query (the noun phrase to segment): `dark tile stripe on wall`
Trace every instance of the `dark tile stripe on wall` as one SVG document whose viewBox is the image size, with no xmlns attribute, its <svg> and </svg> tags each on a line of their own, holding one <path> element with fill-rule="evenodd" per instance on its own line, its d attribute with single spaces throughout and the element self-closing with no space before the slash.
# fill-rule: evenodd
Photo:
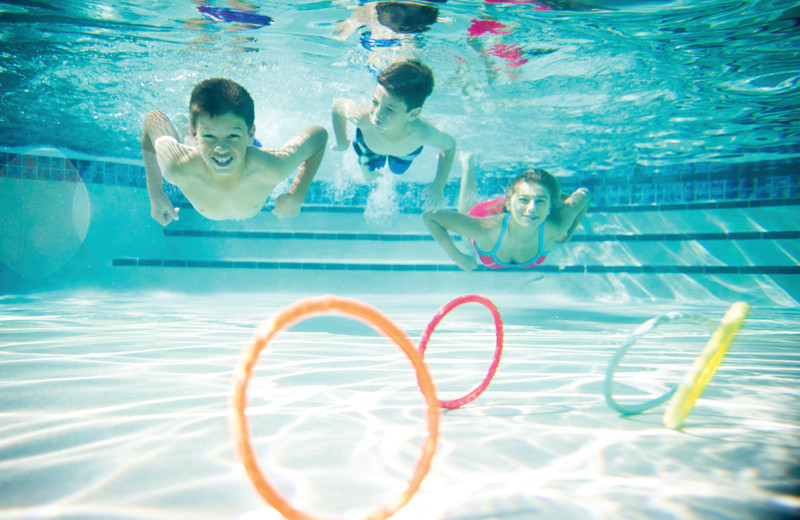
<svg viewBox="0 0 800 520">
<path fill-rule="evenodd" d="M 294 239 L 317 240 L 346 240 L 369 241 L 433 241 L 433 237 L 428 234 L 402 234 L 380 233 L 338 232 L 299 232 L 277 231 L 219 231 L 164 229 L 165 236 L 176 237 L 191 237 L 237 239 Z"/>
<path fill-rule="evenodd" d="M 430 234 L 407 234 L 343 232 L 302 232 L 280 231 L 229 231 L 164 229 L 165 236 L 174 237 L 200 238 L 244 239 L 325 240 L 384 241 L 434 241 Z M 800 239 L 800 231 L 778 231 L 776 232 L 741 232 L 719 233 L 686 233 L 620 234 L 576 235 L 572 237 L 571 242 L 631 242 L 713 240 L 769 240 Z"/>
<path fill-rule="evenodd" d="M 450 264 L 405 264 L 371 263 L 310 262 L 254 261 L 230 260 L 203 261 L 183 259 L 157 259 L 117 258 L 112 261 L 112 265 L 118 267 L 166 267 L 189 268 L 252 269 L 278 270 L 287 269 L 312 270 L 381 271 L 461 271 L 457 266 Z M 703 266 L 657 265 L 640 266 L 632 265 L 574 265 L 566 266 L 544 265 L 532 270 L 525 270 L 529 275 L 533 272 L 556 273 L 593 273 L 662 274 L 744 274 L 748 275 L 759 274 L 773 275 L 784 274 L 800 274 L 800 266 Z M 479 267 L 478 271 L 507 272 L 521 273 L 516 269 L 495 270 Z"/>
<path fill-rule="evenodd" d="M 696 210 L 743 209 L 762 207 L 771 207 L 794 206 L 800 205 L 800 198 L 787 198 L 785 199 L 751 200 L 723 201 L 668 204 L 659 205 L 655 204 L 609 206 L 600 206 L 592 203 L 589 208 L 589 213 L 618 213 L 641 212 L 658 212 Z M 305 203 L 300 210 L 305 213 L 334 213 L 363 214 L 366 206 L 341 206 L 325 204 L 313 204 Z M 421 208 L 415 207 L 400 208 L 400 212 L 404 214 L 422 214 Z M 193 210 L 192 206 L 187 201 L 176 204 L 183 210 Z M 265 205 L 261 212 L 271 213 L 273 205 Z"/>
</svg>

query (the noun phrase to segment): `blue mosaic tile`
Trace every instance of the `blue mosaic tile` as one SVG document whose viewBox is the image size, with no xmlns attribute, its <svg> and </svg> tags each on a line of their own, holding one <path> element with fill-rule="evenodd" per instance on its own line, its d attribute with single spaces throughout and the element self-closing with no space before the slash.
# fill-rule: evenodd
<svg viewBox="0 0 800 520">
<path fill-rule="evenodd" d="M 712 198 L 712 185 L 711 181 L 699 181 L 695 183 L 695 200 L 708 200 Z"/>
<path fill-rule="evenodd" d="M 755 193 L 755 198 L 764 199 L 768 198 L 772 198 L 772 178 L 766 177 L 768 178 L 758 178 L 756 182 Z"/>
<path fill-rule="evenodd" d="M 790 179 L 789 186 L 787 196 L 792 198 L 796 197 L 800 197 L 800 175 L 793 175 L 789 177 Z"/>
<path fill-rule="evenodd" d="M 688 200 L 686 189 L 686 185 L 681 183 L 672 183 L 667 186 L 666 198 L 666 202 L 671 203 L 682 202 Z"/>
<path fill-rule="evenodd" d="M 723 190 L 723 198 L 726 200 L 738 199 L 740 194 L 740 184 L 741 182 L 739 178 L 730 178 L 723 181 L 724 185 Z"/>
<path fill-rule="evenodd" d="M 786 198 L 790 196 L 791 180 L 790 176 L 783 176 L 779 177 L 776 177 L 773 182 L 773 198 Z"/>
<path fill-rule="evenodd" d="M 652 167 L 635 164 L 616 168 L 614 176 L 598 175 L 593 172 L 582 172 L 561 179 L 564 192 L 570 193 L 580 186 L 587 186 L 593 193 L 593 208 L 606 207 L 619 211 L 628 211 L 630 205 L 650 206 L 657 205 L 659 209 L 676 209 L 686 204 L 696 205 L 711 201 L 768 201 L 772 204 L 783 204 L 784 199 L 800 198 L 800 177 L 795 159 L 746 163 L 701 162 Z M 142 188 L 146 186 L 145 170 L 141 165 L 82 159 L 66 160 L 60 157 L 38 156 L 0 152 L 0 177 L 74 182 L 81 178 L 86 182 Z M 338 211 L 362 212 L 373 186 L 359 185 L 332 201 L 333 190 L 327 182 L 312 184 L 303 211 Z M 480 173 L 479 192 L 486 198 L 502 195 L 509 180 L 519 171 L 531 166 L 521 163 L 499 165 Z M 396 185 L 398 205 L 404 213 L 419 214 L 423 184 L 401 182 Z M 190 207 L 182 192 L 165 182 L 165 191 L 177 206 Z M 457 203 L 459 179 L 452 179 L 445 187 L 446 200 L 451 207 Z M 308 203 L 326 207 L 313 208 Z"/>
<path fill-rule="evenodd" d="M 715 180 L 710 182 L 710 187 L 709 191 L 711 199 L 716 200 L 725 200 L 725 180 Z"/>
<path fill-rule="evenodd" d="M 608 200 L 606 196 L 605 190 L 600 190 L 594 189 L 596 190 L 592 190 L 592 206 L 604 206 L 608 205 Z"/>
<path fill-rule="evenodd" d="M 84 180 L 89 182 L 98 184 L 102 184 L 103 180 L 103 170 L 100 165 L 96 162 L 87 162 L 86 168 L 86 172 L 84 175 Z"/>
</svg>

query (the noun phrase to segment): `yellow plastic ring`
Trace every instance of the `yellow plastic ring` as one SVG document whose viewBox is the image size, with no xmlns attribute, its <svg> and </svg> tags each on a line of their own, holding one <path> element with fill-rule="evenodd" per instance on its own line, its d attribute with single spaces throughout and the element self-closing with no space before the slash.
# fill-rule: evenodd
<svg viewBox="0 0 800 520">
<path fill-rule="evenodd" d="M 663 422 L 666 427 L 676 429 L 681 427 L 691 412 L 696 402 L 702 393 L 706 385 L 712 378 L 750 311 L 750 306 L 744 302 L 736 302 L 731 306 L 722 319 L 719 326 L 708 341 L 700 357 L 697 358 L 668 404 L 663 416 Z"/>
</svg>

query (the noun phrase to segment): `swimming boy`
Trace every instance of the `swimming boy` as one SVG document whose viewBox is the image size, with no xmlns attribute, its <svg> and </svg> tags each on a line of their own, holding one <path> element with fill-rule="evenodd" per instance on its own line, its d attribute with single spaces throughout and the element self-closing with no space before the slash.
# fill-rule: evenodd
<svg viewBox="0 0 800 520">
<path fill-rule="evenodd" d="M 394 174 L 404 174 L 414 158 L 420 154 L 424 146 L 428 145 L 440 149 L 436 174 L 432 183 L 423 189 L 423 211 L 432 211 L 445 205 L 444 190 L 455 156 L 456 146 L 455 139 L 420 116 L 425 99 L 432 93 L 434 83 L 432 70 L 417 60 L 409 60 L 392 64 L 379 74 L 371 106 L 361 105 L 351 100 L 340 98 L 334 101 L 332 109 L 333 130 L 337 142 L 332 149 L 339 151 L 347 149 L 350 143 L 347 137 L 347 120 L 351 121 L 357 127 L 353 145 L 366 180 L 375 180 L 385 164 Z"/>
<path fill-rule="evenodd" d="M 459 267 L 467 271 L 475 270 L 479 261 L 486 267 L 492 269 L 528 269 L 542 264 L 554 240 L 564 244 L 571 238 L 586 213 L 591 196 L 587 188 L 580 188 L 562 201 L 558 179 L 544 169 L 532 169 L 519 174 L 509 185 L 506 191 L 506 197 L 478 203 L 473 159 L 466 155 L 464 162 L 459 201 L 459 212 L 444 210 L 424 214 L 423 218 L 434 238 Z M 451 235 L 450 231 L 469 238 L 475 253 L 465 253 L 457 247 Z"/>
<path fill-rule="evenodd" d="M 178 131 L 161 111 L 152 111 L 145 116 L 142 140 L 142 149 L 151 208 L 151 216 L 163 226 L 178 218 L 178 212 L 163 190 L 162 178 L 177 186 L 200 214 L 212 220 L 242 219 L 252 217 L 259 213 L 275 187 L 299 167 L 299 171 L 287 192 L 277 197 L 273 211 L 278 217 L 291 217 L 298 214 L 310 184 L 323 158 L 328 135 L 324 127 L 312 126 L 299 133 L 280 148 L 271 150 L 255 146 L 254 103 L 248 92 L 240 85 L 228 79 L 214 78 L 202 81 L 193 89 L 190 100 L 190 132 L 185 144 L 181 144 Z"/>
</svg>

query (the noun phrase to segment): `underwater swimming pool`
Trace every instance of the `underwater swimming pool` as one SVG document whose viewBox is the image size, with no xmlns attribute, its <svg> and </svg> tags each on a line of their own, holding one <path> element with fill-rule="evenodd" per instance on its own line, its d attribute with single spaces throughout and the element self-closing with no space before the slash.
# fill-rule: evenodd
<svg viewBox="0 0 800 520">
<path fill-rule="evenodd" d="M 800 510 L 798 464 L 798 313 L 800 265 L 798 138 L 797 6 L 788 1 L 610 2 L 426 2 L 439 18 L 423 32 L 390 34 L 375 19 L 343 38 L 347 22 L 375 2 L 243 2 L 101 1 L 0 3 L 0 354 L 0 518 L 280 518 L 255 492 L 238 458 L 227 423 L 234 367 L 257 324 L 287 304 L 322 293 L 358 298 L 379 308 L 416 339 L 438 308 L 453 297 L 478 292 L 496 302 L 507 332 L 501 365 L 488 390 L 469 406 L 443 414 L 437 454 L 421 488 L 394 518 L 439 519 L 793 518 Z M 545 263 L 531 273 L 461 272 L 431 238 L 420 216 L 420 195 L 436 166 L 435 152 L 425 149 L 404 176 L 386 175 L 373 185 L 363 181 L 353 153 L 328 150 L 299 217 L 278 220 L 270 214 L 273 200 L 252 220 L 214 222 L 199 215 L 176 188 L 166 190 L 182 216 L 164 229 L 150 218 L 139 140 L 143 115 L 157 107 L 179 121 L 193 85 L 206 77 L 229 76 L 245 85 L 256 100 L 257 138 L 277 144 L 312 123 L 330 128 L 330 102 L 339 95 L 369 103 L 377 69 L 411 54 L 433 67 L 437 84 L 423 114 L 457 138 L 459 149 L 477 154 L 481 196 L 496 196 L 518 170 L 542 166 L 556 174 L 567 192 L 584 185 L 594 194 L 589 213 L 570 243 L 553 247 Z M 261 465 L 293 503 L 326 518 L 360 518 L 402 492 L 419 452 L 426 411 L 409 364 L 398 349 L 363 325 L 328 316 L 296 325 L 262 356 L 250 392 L 253 433 Z M 733 301 L 747 301 L 754 310 L 682 431 L 661 425 L 661 408 L 636 416 L 620 417 L 603 402 L 603 377 L 614 352 L 642 321 L 671 311 L 698 313 L 717 321 Z M 465 392 L 485 375 L 495 335 L 485 310 L 467 308 L 443 321 L 426 356 L 442 399 Z M 685 325 L 665 328 L 638 343 L 624 365 L 622 396 L 656 396 L 678 381 L 704 345 L 708 332 Z M 445 192 L 454 205 L 461 171 L 456 164 Z"/>
<path fill-rule="evenodd" d="M 5 3 L 0 15 L 5 63 L 1 84 L 0 155 L 4 233 L 0 245 L 0 284 L 10 293 L 85 287 L 99 289 L 245 290 L 351 292 L 378 290 L 505 291 L 526 294 L 530 288 L 559 297 L 608 300 L 669 299 L 688 301 L 746 299 L 770 305 L 797 305 L 800 248 L 794 215 L 799 202 L 796 73 L 791 64 L 797 33 L 790 2 L 611 2 L 604 8 L 550 2 L 551 11 L 506 3 L 452 1 L 438 4 L 439 20 L 426 32 L 395 34 L 394 44 L 377 48 L 364 42 L 366 32 L 387 29 L 368 24 L 344 41 L 332 35 L 365 6 L 357 2 L 261 3 L 248 9 L 272 18 L 272 24 L 255 27 L 206 17 L 208 9 L 191 2 L 76 2 L 65 5 Z M 143 114 L 158 106 L 179 122 L 192 86 L 203 77 L 230 75 L 247 87 L 256 99 L 257 138 L 277 144 L 309 124 L 330 125 L 330 101 L 339 95 L 367 101 L 375 82 L 374 63 L 406 57 L 410 52 L 432 65 L 437 82 L 424 114 L 457 138 L 459 150 L 477 154 L 481 196 L 501 193 L 513 173 L 532 166 L 548 168 L 560 178 L 565 193 L 584 185 L 594 194 L 589 215 L 568 247 L 557 246 L 533 276 L 461 273 L 435 243 L 419 217 L 421 191 L 435 167 L 435 152 L 425 150 L 404 176 L 386 176 L 375 185 L 364 183 L 352 152 L 327 152 L 299 218 L 278 221 L 269 214 L 271 203 L 255 219 L 215 223 L 199 216 L 175 187 L 166 188 L 184 218 L 163 229 L 149 218 L 139 142 Z M 453 204 L 461 172 L 456 164 L 445 194 Z M 38 124 L 45 113 L 50 125 Z"/>
<path fill-rule="evenodd" d="M 620 416 L 603 403 L 603 375 L 614 351 L 647 318 L 676 309 L 674 305 L 568 305 L 498 300 L 505 327 L 505 346 L 498 372 L 487 390 L 471 404 L 443 415 L 438 450 L 420 490 L 394 518 L 425 519 L 553 518 L 614 519 L 792 518 L 800 509 L 797 473 L 800 419 L 796 402 L 800 391 L 797 310 L 755 309 L 682 431 L 669 430 L 661 422 L 662 406 L 642 415 Z M 0 446 L 1 518 L 280 518 L 257 496 L 236 456 L 227 421 L 232 371 L 256 324 L 293 299 L 249 293 L 191 296 L 168 293 L 132 296 L 87 294 L 4 297 Z M 425 427 L 423 404 L 410 366 L 400 350 L 361 324 L 334 317 L 309 320 L 282 334 L 263 354 L 249 389 L 251 428 L 260 463 L 269 480 L 298 508 L 323 518 L 361 518 L 396 496 L 410 477 Z M 432 373 L 442 398 L 453 397 L 478 384 L 493 351 L 494 331 L 488 312 L 465 308 L 444 318 L 427 349 Z M 634 346 L 617 377 L 617 399 L 640 401 L 678 382 L 709 334 L 686 324 L 665 328 Z M 377 296 L 364 300 L 381 310 L 416 339 L 442 301 Z M 724 307 L 683 307 L 718 321 Z"/>
</svg>

